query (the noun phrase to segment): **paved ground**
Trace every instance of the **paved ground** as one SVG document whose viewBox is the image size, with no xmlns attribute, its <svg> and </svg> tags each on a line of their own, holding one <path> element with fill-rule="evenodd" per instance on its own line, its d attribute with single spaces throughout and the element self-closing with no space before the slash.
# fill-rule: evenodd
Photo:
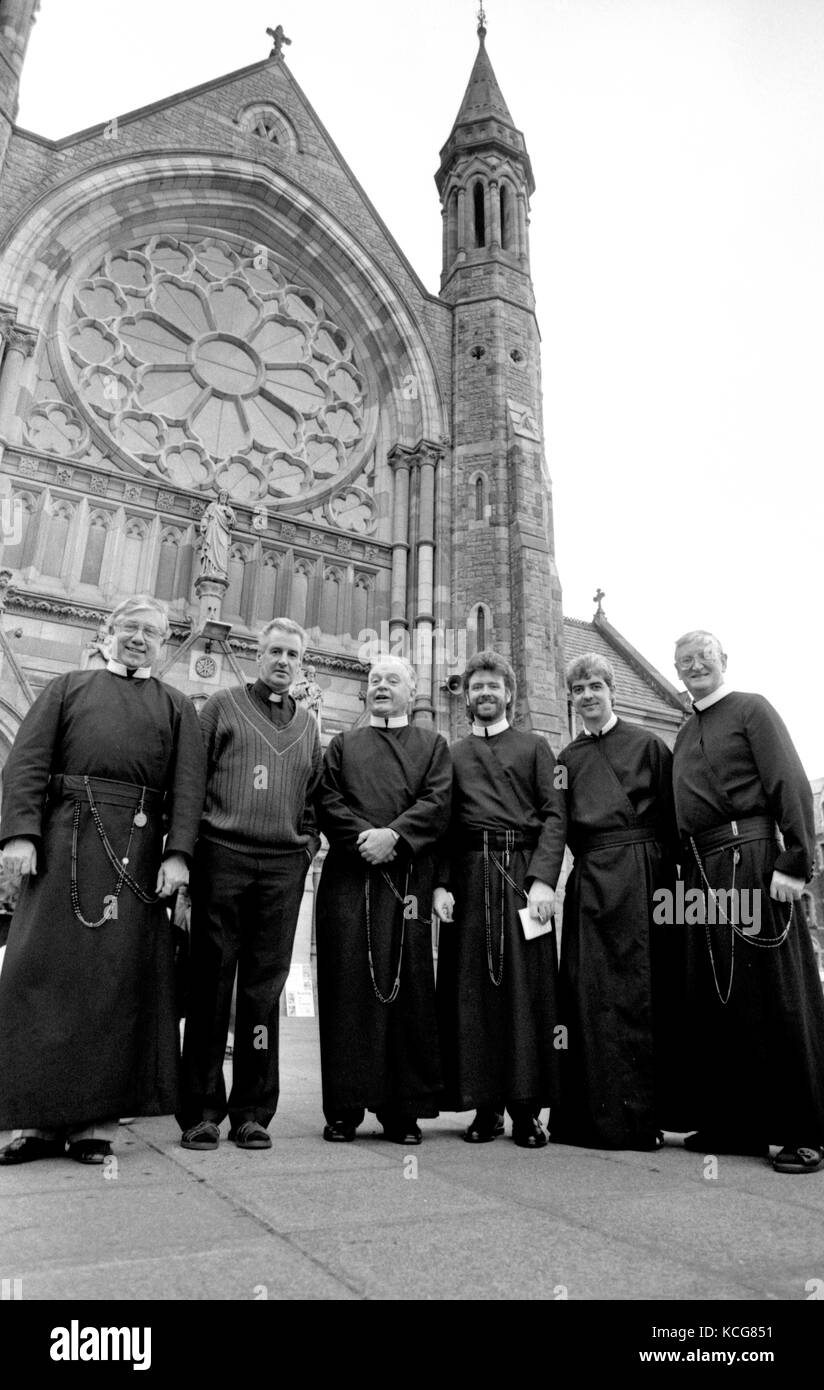
<svg viewBox="0 0 824 1390">
<path fill-rule="evenodd" d="M 475 1148 L 460 1141 L 466 1118 L 449 1114 L 423 1123 L 424 1145 L 409 1151 L 385 1142 L 372 1116 L 351 1146 L 323 1143 L 316 1021 L 288 1018 L 282 1021 L 283 1094 L 270 1152 L 244 1152 L 225 1141 L 216 1154 L 181 1150 L 173 1119 L 144 1119 L 122 1129 L 115 1160 L 102 1168 L 86 1168 L 62 1158 L 0 1171 L 0 1274 L 27 1300 L 600 1300 L 803 1301 L 824 1293 L 824 1176 L 782 1177 L 756 1158 L 720 1157 L 715 1165 L 673 1143 L 657 1154 L 607 1153 L 552 1145 L 537 1153 L 516 1148 L 508 1137 Z"/>
</svg>

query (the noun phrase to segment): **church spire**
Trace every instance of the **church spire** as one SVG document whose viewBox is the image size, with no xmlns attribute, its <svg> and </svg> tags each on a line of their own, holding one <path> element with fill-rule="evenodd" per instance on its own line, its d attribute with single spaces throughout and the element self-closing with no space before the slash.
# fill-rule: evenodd
<svg viewBox="0 0 824 1390">
<path fill-rule="evenodd" d="M 41 0 L 0 0 L 0 171 L 3 165 L 11 131 L 17 117 L 19 85 L 24 59 L 30 35 Z"/>
<path fill-rule="evenodd" d="M 516 127 L 497 80 L 485 45 L 486 27 L 483 5 L 479 6 L 478 50 L 464 96 L 448 139 L 440 152 L 441 160 L 435 179 L 442 203 L 444 220 L 444 252 L 442 292 L 456 268 L 468 261 L 495 259 L 503 252 L 528 273 L 527 227 L 529 198 L 536 188 L 523 134 Z"/>
</svg>

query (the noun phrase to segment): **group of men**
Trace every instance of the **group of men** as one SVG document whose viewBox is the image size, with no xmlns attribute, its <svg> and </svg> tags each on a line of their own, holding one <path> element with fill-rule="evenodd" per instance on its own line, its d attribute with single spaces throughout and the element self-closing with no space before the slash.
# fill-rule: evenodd
<svg viewBox="0 0 824 1390">
<path fill-rule="evenodd" d="M 801 1174 L 824 1168 L 824 1002 L 807 929 L 795 906 L 812 871 L 813 827 L 810 788 L 783 723 L 764 698 L 726 690 L 721 644 L 708 632 L 690 632 L 676 645 L 676 667 L 695 704 L 672 753 L 658 736 L 615 715 L 613 669 L 595 653 L 572 662 L 566 678 L 583 730 L 556 758 L 544 736 L 515 729 L 516 676 L 498 652 L 481 650 L 468 661 L 463 686 L 472 731 L 449 746 L 440 734 L 411 722 L 416 672 L 402 657 L 380 657 L 370 666 L 366 694 L 367 725 L 333 737 L 323 757 L 315 719 L 289 694 L 301 668 L 306 635 L 286 617 L 273 620 L 260 634 L 257 681 L 212 694 L 197 717 L 187 698 L 152 676 L 169 624 L 158 601 L 141 595 L 113 612 L 108 669 L 69 673 L 47 686 L 24 719 L 4 772 L 3 855 L 25 878 L 0 979 L 0 1128 L 17 1131 L 0 1158 L 5 1166 L 64 1153 L 85 1164 L 106 1161 L 120 1116 L 177 1114 L 185 1149 L 217 1150 L 227 1115 L 230 1140 L 243 1149 L 267 1149 L 279 1091 L 278 1022 L 306 875 L 325 834 L 329 845 L 317 894 L 316 923 L 324 1140 L 351 1143 L 368 1110 L 396 1144 L 420 1144 L 419 1120 L 446 1110 L 475 1112 L 463 1139 L 482 1144 L 502 1135 L 508 1111 L 514 1144 L 535 1151 L 548 1143 L 540 1113 L 548 1106 L 552 1140 L 587 1147 L 652 1150 L 674 1129 L 694 1151 L 766 1154 L 777 1143 L 776 1171 Z M 191 968 L 181 1062 L 167 901 L 191 874 Z M 225 1094 L 224 1064 L 235 976 L 237 993 L 231 1091 Z M 566 885 L 559 956 L 555 899 L 567 848 L 575 861 Z M 744 924 L 736 894 L 757 894 L 760 912 Z M 438 922 L 437 979 L 432 950 L 432 917 Z"/>
</svg>

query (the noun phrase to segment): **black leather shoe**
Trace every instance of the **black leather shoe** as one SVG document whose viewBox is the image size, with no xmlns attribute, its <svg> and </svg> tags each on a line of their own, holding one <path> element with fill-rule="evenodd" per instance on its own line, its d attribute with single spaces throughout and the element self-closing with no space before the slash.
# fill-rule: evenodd
<svg viewBox="0 0 824 1390">
<path fill-rule="evenodd" d="M 684 1138 L 684 1146 L 688 1151 L 709 1155 L 731 1155 L 763 1157 L 768 1153 L 768 1144 L 744 1135 L 739 1138 L 713 1133 L 709 1131 L 698 1131 Z"/>
<path fill-rule="evenodd" d="M 547 1143 L 547 1135 L 537 1118 L 530 1117 L 526 1119 L 521 1119 L 513 1123 L 512 1137 L 515 1144 L 521 1147 L 535 1149 L 544 1147 Z"/>
<path fill-rule="evenodd" d="M 330 1142 L 353 1142 L 356 1136 L 356 1127 L 341 1121 L 336 1121 L 325 1124 L 323 1131 L 323 1139 Z"/>
<path fill-rule="evenodd" d="M 406 1146 L 420 1145 L 422 1141 L 422 1133 L 416 1122 L 413 1120 L 397 1126 L 384 1127 L 383 1137 L 391 1142 Z"/>
<path fill-rule="evenodd" d="M 112 1154 L 111 1142 L 92 1139 L 85 1139 L 69 1143 L 67 1151 L 69 1157 L 76 1161 L 84 1164 L 97 1165 L 103 1164 L 105 1159 Z"/>
<path fill-rule="evenodd" d="M 24 1136 L 16 1139 L 0 1151 L 0 1165 L 10 1166 L 29 1162 L 35 1160 L 62 1156 L 65 1151 L 64 1141 L 48 1140 L 38 1136 Z"/>
<path fill-rule="evenodd" d="M 472 1123 L 465 1131 L 463 1137 L 466 1142 L 473 1143 L 481 1143 L 490 1142 L 504 1133 L 504 1118 L 502 1114 L 492 1110 L 480 1108 L 477 1112 Z"/>
</svg>

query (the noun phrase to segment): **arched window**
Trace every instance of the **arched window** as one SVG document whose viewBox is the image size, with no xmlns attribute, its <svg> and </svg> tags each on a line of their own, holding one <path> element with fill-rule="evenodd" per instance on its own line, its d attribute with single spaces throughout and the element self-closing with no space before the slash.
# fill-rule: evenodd
<svg viewBox="0 0 824 1390">
<path fill-rule="evenodd" d="M 167 601 L 175 598 L 175 584 L 178 556 L 181 537 L 180 532 L 172 528 L 166 528 L 161 535 L 159 559 L 154 593 L 157 597 Z"/>
<path fill-rule="evenodd" d="M 291 609 L 289 616 L 299 625 L 305 625 L 308 599 L 310 570 L 309 572 L 308 562 L 299 562 L 295 567 L 293 578 Z"/>
<path fill-rule="evenodd" d="M 341 586 L 341 574 L 335 569 L 327 569 L 324 574 L 320 622 L 320 627 L 324 633 L 336 634 L 338 630 L 339 599 Z"/>
<path fill-rule="evenodd" d="M 356 579 L 353 598 L 352 617 L 352 634 L 356 635 L 370 628 L 369 617 L 371 581 L 368 575 L 359 574 Z"/>
<path fill-rule="evenodd" d="M 47 540 L 43 561 L 43 574 L 54 577 L 61 577 L 66 546 L 73 510 L 69 502 L 59 501 L 53 504 L 51 516 L 49 522 Z"/>
<path fill-rule="evenodd" d="M 477 614 L 476 642 L 477 650 L 483 650 L 486 645 L 486 616 L 483 607 L 479 606 Z"/>
<path fill-rule="evenodd" d="M 511 240 L 510 209 L 510 198 L 509 191 L 506 184 L 502 183 L 500 189 L 500 211 L 501 243 L 502 249 L 509 249 Z"/>
<path fill-rule="evenodd" d="M 248 555 L 244 546 L 236 545 L 231 547 L 228 565 L 229 584 L 226 592 L 224 602 L 226 613 L 234 617 L 241 617 L 243 610 L 244 584 L 246 573 Z"/>
<path fill-rule="evenodd" d="M 146 538 L 146 527 L 142 521 L 133 518 L 126 522 L 122 562 L 117 581 L 119 591 L 127 594 L 139 592 L 139 575 L 143 544 Z"/>
<path fill-rule="evenodd" d="M 277 590 L 277 581 L 279 569 L 279 559 L 276 553 L 268 550 L 264 555 L 260 576 L 257 604 L 257 613 L 264 623 L 276 616 L 275 609 Z"/>
<path fill-rule="evenodd" d="M 96 512 L 90 518 L 80 579 L 83 584 L 95 585 L 99 584 L 110 521 L 110 517 L 103 513 Z"/>
<path fill-rule="evenodd" d="M 475 182 L 473 189 L 473 206 L 475 242 L 476 247 L 483 247 L 486 243 L 485 214 L 485 192 L 483 183 L 479 180 Z"/>
<path fill-rule="evenodd" d="M 475 484 L 475 521 L 483 521 L 485 514 L 485 488 L 483 476 L 479 475 L 476 479 Z"/>
</svg>

